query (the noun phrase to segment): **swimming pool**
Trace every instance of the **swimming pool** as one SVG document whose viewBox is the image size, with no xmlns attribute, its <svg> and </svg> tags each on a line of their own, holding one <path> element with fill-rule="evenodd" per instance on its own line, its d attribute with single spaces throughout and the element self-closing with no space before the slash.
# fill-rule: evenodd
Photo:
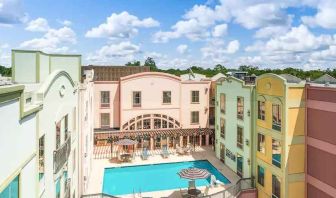
<svg viewBox="0 0 336 198">
<path fill-rule="evenodd" d="M 132 166 L 116 168 L 106 168 L 104 173 L 103 186 L 103 193 L 111 195 L 117 195 L 132 194 L 132 193 L 156 191 L 174 189 L 184 188 L 188 187 L 188 180 L 180 178 L 177 173 L 182 169 L 194 167 L 206 169 L 212 174 L 219 180 L 225 184 L 230 183 L 230 181 L 217 170 L 209 161 L 205 160 L 199 160 L 197 161 L 193 161 L 172 163 L 156 164 L 148 165 Z M 196 186 L 202 186 L 209 185 L 210 181 L 210 178 L 206 179 L 196 180 Z"/>
</svg>

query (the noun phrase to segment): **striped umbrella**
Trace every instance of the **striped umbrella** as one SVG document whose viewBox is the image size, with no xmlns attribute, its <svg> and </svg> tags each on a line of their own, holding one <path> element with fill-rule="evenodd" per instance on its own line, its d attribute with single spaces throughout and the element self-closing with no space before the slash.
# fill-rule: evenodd
<svg viewBox="0 0 336 198">
<path fill-rule="evenodd" d="M 122 139 L 120 140 L 116 142 L 115 141 L 115 145 L 134 145 L 138 143 L 137 141 L 129 139 Z"/>
<path fill-rule="evenodd" d="M 189 168 L 187 169 L 183 169 L 177 174 L 182 178 L 193 180 L 200 179 L 205 179 L 209 177 L 211 175 L 208 170 L 204 169 L 194 168 Z"/>
</svg>

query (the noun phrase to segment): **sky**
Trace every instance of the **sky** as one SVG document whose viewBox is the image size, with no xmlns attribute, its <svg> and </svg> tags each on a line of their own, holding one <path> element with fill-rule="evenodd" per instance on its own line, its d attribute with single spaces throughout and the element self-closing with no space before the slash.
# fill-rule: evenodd
<svg viewBox="0 0 336 198">
<path fill-rule="evenodd" d="M 210 68 L 218 64 L 231 68 L 236 68 L 240 65 L 253 65 L 262 68 L 275 68 L 294 67 L 306 70 L 317 69 L 336 68 L 336 0 L 56 0 L 0 0 L 0 65 L 10 66 L 11 49 L 26 49 L 39 50 L 49 53 L 82 54 L 82 64 L 109 65 L 123 65 L 128 62 L 138 60 L 142 62 L 148 57 L 153 57 L 159 68 L 179 68 L 184 69 L 194 65 Z"/>
</svg>

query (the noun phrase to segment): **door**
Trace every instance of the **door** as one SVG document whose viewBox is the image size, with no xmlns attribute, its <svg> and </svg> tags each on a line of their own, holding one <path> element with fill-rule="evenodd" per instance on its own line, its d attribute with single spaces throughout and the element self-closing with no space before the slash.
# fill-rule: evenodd
<svg viewBox="0 0 336 198">
<path fill-rule="evenodd" d="M 220 162 L 221 160 L 224 164 L 225 162 L 225 148 L 224 144 L 220 143 Z"/>
<path fill-rule="evenodd" d="M 243 157 L 241 155 L 237 154 L 237 173 L 242 179 L 243 175 Z"/>
</svg>

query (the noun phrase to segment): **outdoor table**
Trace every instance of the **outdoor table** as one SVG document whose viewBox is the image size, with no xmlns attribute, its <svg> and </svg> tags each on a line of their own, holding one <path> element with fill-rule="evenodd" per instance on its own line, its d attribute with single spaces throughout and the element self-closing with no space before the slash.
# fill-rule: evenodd
<svg viewBox="0 0 336 198">
<path fill-rule="evenodd" d="M 200 193 L 201 195 L 201 191 L 197 189 L 189 189 L 188 192 L 188 194 L 194 197 L 197 197 Z"/>
<path fill-rule="evenodd" d="M 121 154 L 120 156 L 123 162 L 124 161 L 128 161 L 131 155 L 132 154 L 126 153 L 125 154 Z"/>
</svg>

